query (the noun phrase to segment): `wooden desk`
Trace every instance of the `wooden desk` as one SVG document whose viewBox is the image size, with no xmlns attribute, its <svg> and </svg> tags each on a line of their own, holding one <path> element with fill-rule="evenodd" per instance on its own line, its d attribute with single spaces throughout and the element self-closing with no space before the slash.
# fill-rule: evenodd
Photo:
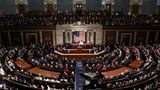
<svg viewBox="0 0 160 90">
<path fill-rule="evenodd" d="M 141 66 L 142 65 L 142 61 L 140 60 L 134 60 L 133 62 L 128 65 L 129 66 L 135 68 L 137 68 Z"/>
<path fill-rule="evenodd" d="M 92 45 L 84 45 L 72 44 L 70 49 L 81 49 L 79 48 L 86 49 L 92 49 Z"/>
<path fill-rule="evenodd" d="M 81 49 L 63 49 L 64 52 L 70 54 L 83 53 L 81 54 L 86 53 L 93 53 L 95 51 L 92 49 L 83 49 L 79 48 Z"/>
<path fill-rule="evenodd" d="M 96 53 L 62 53 L 58 51 L 55 50 L 54 53 L 59 57 L 65 57 L 71 60 L 89 60 L 94 59 L 98 56 L 100 56 L 104 55 L 105 51 L 104 49 L 103 51 Z"/>
<path fill-rule="evenodd" d="M 43 76 L 53 78 L 58 79 L 58 78 L 60 74 L 61 73 L 57 72 L 45 70 L 35 67 L 36 68 L 33 68 L 29 70 L 28 71 L 28 72 L 33 73 L 39 75 L 39 74 Z"/>
<path fill-rule="evenodd" d="M 127 67 L 122 67 L 114 70 L 103 72 L 101 73 L 106 77 L 110 77 L 111 78 L 112 77 L 121 75 L 122 73 L 126 74 L 124 73 L 132 72 L 132 69 L 131 69 Z"/>
<path fill-rule="evenodd" d="M 29 64 L 25 61 L 23 60 L 17 60 L 16 63 L 19 67 L 25 70 L 27 70 L 33 66 Z"/>
<path fill-rule="evenodd" d="M 58 79 L 58 78 L 60 74 L 60 72 L 57 72 L 46 70 L 41 69 L 37 67 L 31 67 L 33 66 L 29 64 L 24 60 L 17 60 L 16 63 L 19 67 L 23 69 L 29 71 L 27 72 L 33 73 L 39 75 L 40 73 L 40 75 L 52 78 L 54 78 Z M 29 68 L 29 69 L 28 70 L 28 68 Z"/>
<path fill-rule="evenodd" d="M 102 74 L 106 77 L 111 77 L 118 76 L 123 73 L 125 74 L 126 73 L 131 72 L 135 69 L 128 68 L 130 67 L 137 68 L 141 65 L 142 65 L 142 61 L 140 60 L 133 60 L 129 65 L 129 67 L 122 67 L 119 68 L 114 70 L 102 72 Z"/>
</svg>

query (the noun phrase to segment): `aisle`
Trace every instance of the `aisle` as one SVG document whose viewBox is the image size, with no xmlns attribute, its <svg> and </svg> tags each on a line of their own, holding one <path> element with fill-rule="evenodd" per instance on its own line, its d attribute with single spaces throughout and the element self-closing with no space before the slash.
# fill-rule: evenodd
<svg viewBox="0 0 160 90">
<path fill-rule="evenodd" d="M 84 73 L 83 63 L 81 61 L 77 61 L 76 64 L 76 68 L 75 81 L 75 90 L 82 90 L 82 85 L 83 87 L 84 79 L 79 75 L 82 73 Z"/>
</svg>

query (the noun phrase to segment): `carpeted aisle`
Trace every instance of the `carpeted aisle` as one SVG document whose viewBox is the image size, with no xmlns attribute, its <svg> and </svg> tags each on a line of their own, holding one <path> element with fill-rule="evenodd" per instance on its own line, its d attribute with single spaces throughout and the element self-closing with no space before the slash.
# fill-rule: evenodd
<svg viewBox="0 0 160 90">
<path fill-rule="evenodd" d="M 83 87 L 84 79 L 79 75 L 82 73 L 84 73 L 83 63 L 81 61 L 77 61 L 76 64 L 76 70 L 75 83 L 75 90 L 82 90 L 82 85 Z"/>
</svg>

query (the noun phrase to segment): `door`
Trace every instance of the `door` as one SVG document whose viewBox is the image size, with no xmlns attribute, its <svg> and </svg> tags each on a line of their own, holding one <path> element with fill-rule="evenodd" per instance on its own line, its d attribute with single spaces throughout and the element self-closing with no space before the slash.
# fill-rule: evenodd
<svg viewBox="0 0 160 90">
<path fill-rule="evenodd" d="M 24 4 L 20 4 L 19 3 L 18 8 L 19 13 L 26 13 L 26 5 Z"/>
<path fill-rule="evenodd" d="M 49 13 L 53 13 L 54 11 L 54 5 L 52 4 L 47 4 L 47 12 Z"/>
<path fill-rule="evenodd" d="M 131 8 L 131 13 L 137 15 L 139 14 L 139 7 L 141 6 L 137 5 L 132 5 Z"/>
<path fill-rule="evenodd" d="M 122 33 L 121 36 L 121 44 L 124 45 L 128 45 L 126 46 L 131 45 L 131 41 L 132 35 L 131 33 Z"/>
<path fill-rule="evenodd" d="M 27 44 L 37 44 L 37 34 L 35 33 L 28 33 L 30 34 L 26 34 L 26 40 L 27 38 L 26 42 L 27 40 Z"/>
</svg>

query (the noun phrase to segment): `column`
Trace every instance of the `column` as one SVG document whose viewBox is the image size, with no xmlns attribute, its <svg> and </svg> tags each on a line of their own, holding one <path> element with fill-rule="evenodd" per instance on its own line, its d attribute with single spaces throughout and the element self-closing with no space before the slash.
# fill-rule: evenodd
<svg viewBox="0 0 160 90">
<path fill-rule="evenodd" d="M 149 32 L 150 31 L 147 31 L 146 40 L 146 46 L 148 44 Z"/>
<path fill-rule="evenodd" d="M 134 34 L 134 45 L 136 43 L 137 35 L 137 31 L 135 31 Z"/>
<path fill-rule="evenodd" d="M 72 31 L 72 43 L 74 43 L 74 31 Z"/>
<path fill-rule="evenodd" d="M 40 42 L 42 43 L 43 42 L 42 37 L 42 31 L 40 31 Z"/>
<path fill-rule="evenodd" d="M 22 30 L 21 32 L 21 42 L 24 47 L 24 38 Z"/>
<path fill-rule="evenodd" d="M 87 44 L 87 29 L 85 32 L 85 44 Z"/>
<path fill-rule="evenodd" d="M 128 10 L 132 13 L 130 14 L 135 14 L 136 15 L 141 14 L 142 10 L 142 0 L 130 0 L 129 4 L 130 6 L 130 10 Z"/>
<path fill-rule="evenodd" d="M 160 5 L 158 5 L 158 15 L 160 15 Z"/>
<path fill-rule="evenodd" d="M 65 44 L 65 31 L 63 31 L 63 44 Z"/>
<path fill-rule="evenodd" d="M 55 39 L 54 35 L 54 31 L 52 31 L 52 36 L 53 40 L 52 38 L 53 42 L 52 40 L 53 45 L 55 45 L 54 39 Z"/>
<path fill-rule="evenodd" d="M 119 39 L 118 41 L 119 37 L 119 31 L 116 31 L 116 43 L 119 44 Z"/>
<path fill-rule="evenodd" d="M 11 38 L 10 31 L 8 31 L 8 35 L 9 45 L 11 44 Z"/>
<path fill-rule="evenodd" d="M 158 39 L 159 33 L 158 31 L 156 33 L 155 40 L 157 43 Z"/>
<path fill-rule="evenodd" d="M 157 0 L 157 7 L 156 5 L 157 9 L 157 15 L 160 15 L 160 0 Z"/>
<path fill-rule="evenodd" d="M 96 44 L 96 30 L 94 30 L 94 47 Z"/>
<path fill-rule="evenodd" d="M 107 16 L 110 16 L 112 12 L 112 4 L 111 3 L 107 3 L 104 5 L 104 9 L 107 13 Z"/>
<path fill-rule="evenodd" d="M 103 40 L 102 44 L 105 45 L 106 39 L 106 32 L 107 31 L 103 30 Z"/>
<path fill-rule="evenodd" d="M 0 31 L 0 33 L 0 47 L 2 45 L 2 41 L 1 36 L 2 38 L 1 33 Z"/>
</svg>

